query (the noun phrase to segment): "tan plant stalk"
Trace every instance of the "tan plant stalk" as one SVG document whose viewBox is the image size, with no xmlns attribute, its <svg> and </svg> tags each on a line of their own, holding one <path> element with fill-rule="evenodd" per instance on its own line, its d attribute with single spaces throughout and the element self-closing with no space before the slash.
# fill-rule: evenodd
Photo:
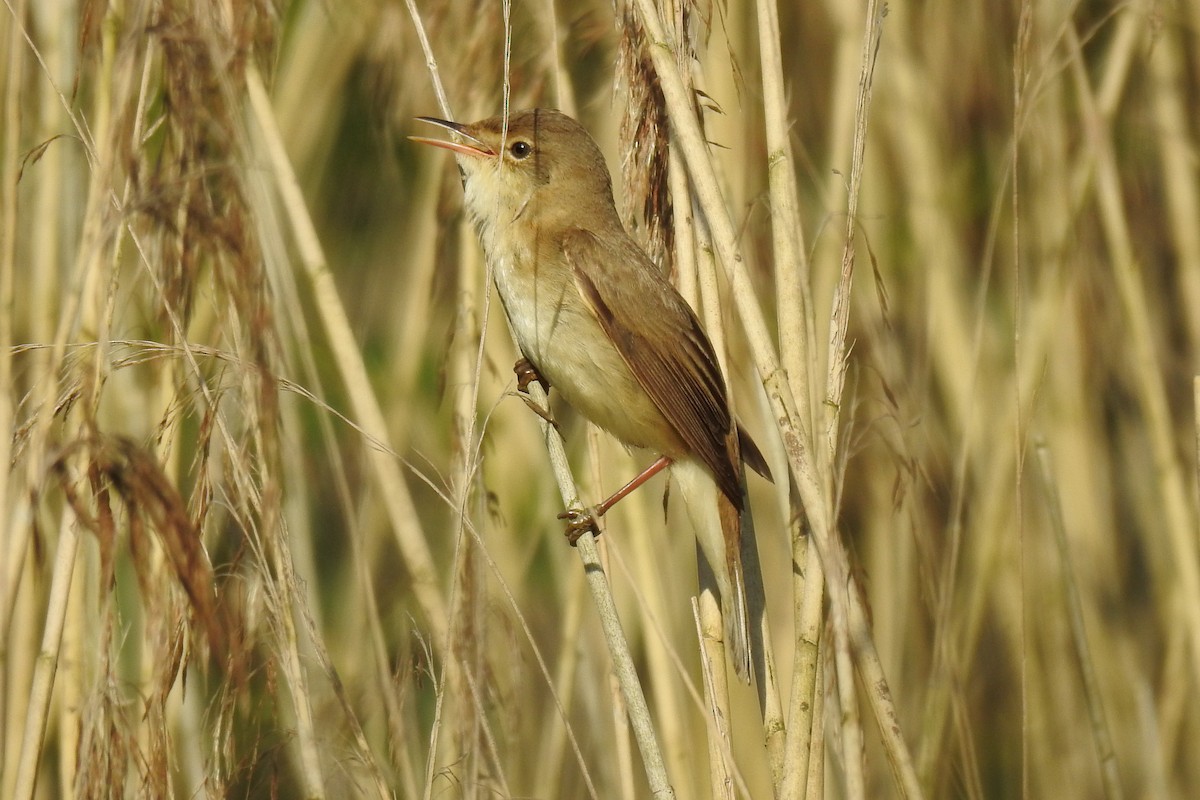
<svg viewBox="0 0 1200 800">
<path fill-rule="evenodd" d="M 428 735 L 428 743 L 423 785 L 422 800 L 430 800 L 434 797 L 435 779 L 439 754 L 439 742 L 442 734 L 443 722 L 446 712 L 446 702 L 448 694 L 446 687 L 448 675 L 448 671 L 444 670 L 438 674 L 431 673 L 430 677 L 435 683 L 435 701 L 433 715 Z"/>
<path fill-rule="evenodd" d="M 692 598 L 693 617 L 697 636 L 701 643 L 701 671 L 705 696 L 708 701 L 708 712 L 705 716 L 708 730 L 708 753 L 711 796 L 715 800 L 733 800 L 735 794 L 732 746 L 731 741 L 731 721 L 724 711 L 729 706 L 726 672 L 724 667 L 725 655 L 723 648 L 709 648 L 708 643 L 711 634 L 705 630 L 708 622 L 702 618 L 701 603 L 712 596 L 706 594 L 698 598 Z M 719 664 L 713 663 L 717 657 L 721 659 Z"/>
<path fill-rule="evenodd" d="M 68 602 L 76 576 L 74 569 L 78 546 L 74 514 L 64 507 L 61 518 L 50 594 L 44 619 L 41 644 L 34 667 L 19 757 L 15 770 L 14 798 L 33 798 L 46 728 L 68 613 Z M 97 292 L 103 267 L 103 217 L 108 208 L 108 179 L 112 169 L 111 154 L 106 161 L 94 160 L 77 264 L 81 268 L 68 305 L 94 322 L 105 319 L 96 302 L 104 297 Z M 44 381 L 31 441 L 36 455 L 27 461 L 28 486 L 40 486 L 45 479 L 42 455 L 50 448 L 50 432 L 58 386 L 57 379 L 70 327 L 79 323 L 73 315 L 62 315 L 50 361 L 51 368 Z M 15 512 L 10 552 L 19 569 L 23 564 L 31 526 L 23 516 L 38 513 L 26 493 Z M 109 130 L 109 85 L 102 80 L 95 100 L 96 116 L 94 128 L 100 141 L 105 141 Z M 45 62 L 23 27 L 23 16 L 14 15 L 12 34 L 24 40 L 14 47 L 14 58 L 28 45 L 45 71 Z M 0 625 L 7 636 L 12 607 L 6 603 Z M 73 435 L 85 435 L 77 418 L 69 423 Z M 10 598 L 14 598 L 20 573 L 13 572 Z M 20 96 L 13 86 L 5 96 L 15 102 Z M 90 375 L 93 391 L 98 390 L 99 374 Z M 13 127 L 12 138 L 18 135 L 19 125 Z M 94 399 L 87 403 L 94 413 Z M 20 69 L 9 74 L 19 78 Z M 85 139 L 90 148 L 93 140 Z"/>
<path fill-rule="evenodd" d="M 783 70 L 778 9 L 773 0 L 756 0 L 756 10 L 763 91 L 764 125 L 767 151 L 766 162 L 770 198 L 773 270 L 773 277 L 779 321 L 780 361 L 788 373 L 792 391 L 800 402 L 798 422 L 807 439 L 811 439 L 812 423 L 810 416 L 816 388 L 815 315 L 810 294 L 810 277 L 800 216 L 795 162 L 789 138 L 790 127 Z"/>
<path fill-rule="evenodd" d="M 825 657 L 818 660 L 816 680 L 818 689 L 815 695 L 813 715 L 813 727 L 810 733 L 811 741 L 810 752 L 819 756 L 825 752 L 826 729 L 824 720 L 826 713 L 826 694 L 824 687 L 826 672 Z M 826 758 L 821 757 L 809 759 L 807 777 L 803 797 L 809 800 L 821 800 L 825 797 L 824 782 Z"/>
<path fill-rule="evenodd" d="M 653 795 L 660 800 L 675 796 L 668 780 L 644 694 L 618 617 L 606 574 L 600 562 L 595 540 L 591 533 L 586 533 L 577 541 L 577 548 L 598 613 L 613 662 L 614 673 L 620 685 Z M 561 437 L 544 419 L 542 424 L 550 459 L 565 507 L 572 508 L 580 506 Z M 534 382 L 528 387 L 533 402 L 545 407 L 548 399 L 538 383 Z"/>
<path fill-rule="evenodd" d="M 810 294 L 810 279 L 798 206 L 795 165 L 789 139 L 788 109 L 783 73 L 778 7 L 770 0 L 756 2 L 761 67 L 771 213 L 772 248 L 781 364 L 787 373 L 793 394 L 800 400 L 797 420 L 804 440 L 812 441 L 812 418 L 818 368 L 815 358 L 815 314 Z M 824 591 L 824 571 L 799 518 L 789 525 L 794 571 L 793 592 L 795 641 L 789 716 L 784 751 L 774 760 L 773 779 L 780 797 L 795 797 L 807 783 L 808 767 L 814 753 L 812 749 L 817 670 Z"/>
<path fill-rule="evenodd" d="M 3 110 L 4 125 L 0 147 L 0 291 L 0 523 L 4 531 L 0 543 L 4 564 L 0 569 L 0 637 L 7 643 L 12 635 L 13 610 L 17 602 L 19 584 L 25 561 L 25 541 L 9 502 L 12 473 L 12 437 L 7 433 L 15 427 L 14 399 L 7 387 L 13 386 L 12 361 L 16 240 L 17 224 L 17 157 L 21 127 L 20 91 L 25 42 L 16 23 L 10 25 Z M 8 775 L 13 773 L 8 763 L 10 718 L 9 695 L 6 687 L 0 681 L 0 771 L 6 776 L 0 779 L 0 793 L 9 788 Z M 16 8 L 9 7 L 15 19 L 23 19 L 25 10 L 24 0 L 18 0 Z M 15 654 L 6 643 L 0 649 L 5 662 Z M 10 679 L 20 673 L 12 669 Z"/>
<path fill-rule="evenodd" d="M 658 534 L 664 530 L 666 515 L 659 504 L 634 495 L 609 512 L 616 516 L 608 523 L 613 529 L 632 533 L 623 542 L 614 537 L 606 543 L 605 562 L 614 566 L 614 583 L 632 594 L 633 606 L 638 609 L 641 646 L 646 664 L 641 673 L 643 684 L 648 686 L 667 771 L 681 797 L 697 792 L 694 756 L 693 720 L 688 713 L 688 688 L 679 684 L 682 671 L 677 645 L 679 628 L 673 624 L 676 597 L 671 594 L 669 581 L 664 580 L 663 569 L 664 552 L 671 548 Z M 589 444 L 608 435 L 598 431 L 594 436 L 589 431 Z M 692 695 L 693 708 L 701 708 L 698 695 Z M 628 725 L 620 735 L 628 742 Z M 633 459 L 616 460 L 619 465 L 629 464 Z M 603 486 L 596 476 L 592 481 L 593 486 Z M 650 531 L 657 535 L 640 535 L 640 531 Z M 634 471 L 631 466 L 621 474 Z"/>
<path fill-rule="evenodd" d="M 38 766 L 58 660 L 68 599 L 72 587 L 78 537 L 74 529 L 76 519 L 68 511 L 62 518 L 46 616 L 46 624 L 32 684 L 20 755 L 15 774 L 14 800 L 31 800 L 34 796 Z"/>
<path fill-rule="evenodd" d="M 661 81 L 677 142 L 685 157 L 697 197 L 706 216 L 721 260 L 729 274 L 736 304 L 746 330 L 758 370 L 764 381 L 774 410 L 778 413 L 788 458 L 806 504 L 811 502 L 814 528 L 823 544 L 830 539 L 830 508 L 822 496 L 811 455 L 811 446 L 799 437 L 795 420 L 797 415 L 795 400 L 787 386 L 782 384 L 780 372 L 768 331 L 737 250 L 734 228 L 728 212 L 723 206 L 718 181 L 708 156 L 705 142 L 693 114 L 692 102 L 676 66 L 675 46 L 665 35 L 656 10 L 650 0 L 638 0 L 638 8 L 651 41 L 650 52 Z M 836 553 L 832 552 L 826 558 L 834 558 Z"/>
<path fill-rule="evenodd" d="M 1060 561 L 1061 578 L 1076 657 L 1079 662 L 1091 724 L 1091 733 L 1101 767 L 1100 772 L 1106 800 L 1117 800 L 1123 796 L 1111 734 L 1096 672 L 1095 660 L 1085 627 L 1079 586 L 1075 574 L 1058 487 L 1050 451 L 1044 439 L 1035 443 L 1040 480 Z"/>
<path fill-rule="evenodd" d="M 795 647 L 784 762 L 779 785 L 779 797 L 802 797 L 801 792 L 809 783 L 810 770 L 823 759 L 823 752 L 817 745 L 820 739 L 816 734 L 824 723 L 817 711 L 823 688 L 819 680 L 821 660 L 820 639 L 822 628 L 824 583 L 821 563 L 800 519 L 796 519 L 790 526 L 794 564 L 803 566 L 794 582 L 793 591 L 795 595 Z"/>
<path fill-rule="evenodd" d="M 372 389 L 345 311 L 341 304 L 321 246 L 307 211 L 275 122 L 269 98 L 257 69 L 250 65 L 247 69 L 247 88 L 251 110 L 262 134 L 279 192 L 287 211 L 319 312 L 358 421 L 369 435 L 381 441 L 387 441 L 388 435 L 382 412 Z M 437 647 L 444 647 L 448 628 L 447 612 L 440 592 L 431 554 L 398 463 L 389 454 L 369 447 L 368 456 L 400 550 L 413 577 L 413 590 L 430 624 Z"/>
<path fill-rule="evenodd" d="M 442 663 L 451 711 L 448 716 L 455 724 L 438 742 L 440 764 L 455 764 L 465 759 L 466 774 L 478 774 L 479 748 L 477 739 L 480 725 L 487 721 L 476 712 L 479 703 L 469 703 L 471 675 L 483 674 L 483 618 L 485 600 L 478 554 L 467 529 L 479 483 L 479 454 L 475 419 L 483 358 L 482 315 L 486 318 L 487 306 L 480 309 L 476 288 L 482 280 L 479 258 L 473 255 L 474 233 L 466 219 L 458 227 L 459 240 L 465 254 L 458 264 L 455 330 L 448 368 L 451 386 L 455 387 L 453 402 L 454 456 L 451 479 L 454 507 L 454 528 L 456 541 L 450 611 L 450 638 L 446 645 L 448 656 Z M 458 751 L 461 745 L 466 747 L 466 753 Z"/>
<path fill-rule="evenodd" d="M 825 483 L 817 474 L 811 445 L 804 440 L 797 422 L 796 400 L 782 377 L 766 327 L 736 245 L 733 226 L 724 206 L 705 144 L 693 115 L 684 85 L 674 65 L 675 46 L 666 36 L 651 0 L 639 0 L 638 5 L 646 29 L 654 43 L 651 51 L 670 111 L 673 130 L 679 137 L 700 201 L 710 224 L 721 260 L 729 274 L 737 305 L 760 374 L 777 415 L 790 465 L 806 508 L 829 581 L 839 676 L 839 685 L 843 685 L 843 722 L 849 735 L 847 749 L 861 741 L 852 711 L 853 672 L 850 666 L 851 622 L 847 615 L 850 602 L 861 603 L 856 591 L 852 592 L 844 553 L 832 527 L 833 498 L 826 494 L 832 487 L 832 481 Z M 894 736 L 888 740 L 893 764 L 903 767 L 898 776 L 907 794 L 919 797 L 920 790 L 902 739 Z M 869 88 L 871 62 L 881 15 L 869 15 L 865 36 L 864 75 L 859 91 Z M 875 707 L 880 727 L 895 720 L 888 693 L 877 693 Z M 869 630 L 855 629 L 852 642 L 860 645 L 870 640 Z M 852 796 L 861 796 L 861 781 L 851 778 L 848 790 Z M 840 400 L 840 382 L 833 383 L 834 405 Z M 865 126 L 865 103 L 860 101 L 860 127 Z M 831 374 L 836 378 L 841 369 L 831 361 Z M 861 767 L 851 770 L 848 775 L 861 774 Z M 863 653 L 869 664 L 873 654 Z M 866 620 L 860 612 L 855 619 Z"/>
<path fill-rule="evenodd" d="M 8 637 L 9 609 L 13 599 L 21 558 L 9 544 L 18 538 L 10 523 L 9 490 L 11 471 L 12 437 L 6 433 L 13 429 L 14 415 L 13 399 L 6 387 L 12 386 L 12 364 L 15 265 L 17 222 L 17 156 L 21 127 L 20 88 L 22 79 L 25 48 L 19 25 L 11 24 L 3 108 L 4 130 L 0 154 L 0 522 L 6 531 L 2 547 L 6 565 L 0 573 L 0 636 Z M 0 729 L 6 728 L 6 692 L 0 689 Z M 0 763 L 2 763 L 8 731 L 0 730 Z M 24 18 L 24 0 L 19 0 L 13 12 L 17 19 Z"/>
<path fill-rule="evenodd" d="M 554 94 L 557 108 L 573 118 L 578 115 L 575 93 L 566 63 L 562 39 L 562 33 L 555 0 L 545 0 L 545 14 L 535 14 L 537 20 L 543 25 L 544 34 L 548 40 L 547 57 L 549 68 L 554 80 Z"/>
<path fill-rule="evenodd" d="M 1185 65 L 1178 38 L 1174 31 L 1164 30 L 1157 35 L 1150 56 L 1151 84 L 1162 171 L 1162 183 L 1169 215 L 1169 229 L 1177 253 L 1179 290 L 1178 295 L 1187 310 L 1183 317 L 1187 326 L 1193 351 L 1200 349 L 1200 227 L 1194 223 L 1200 216 L 1200 192 L 1197 188 L 1197 180 L 1200 174 L 1187 142 L 1190 114 L 1189 100 L 1183 95 Z"/>
<path fill-rule="evenodd" d="M 557 664 L 552 683 L 565 704 L 558 709 L 547 709 L 544 717 L 543 734 L 539 749 L 538 766 L 534 796 L 553 796 L 558 787 L 565 758 L 569 713 L 573 705 L 577 678 L 581 669 L 580 649 L 577 645 L 583 609 L 583 574 L 575 569 L 568 577 L 568 585 L 565 590 L 567 602 L 562 614 L 561 632 L 562 650 L 558 655 Z M 560 712 L 562 725 L 555 720 Z"/>
<path fill-rule="evenodd" d="M 874 80 L 875 65 L 881 43 L 883 22 L 887 11 L 887 5 L 871 0 L 867 5 L 855 130 L 853 154 L 848 195 L 848 209 L 841 277 L 835 294 L 830 326 L 827 388 L 825 397 L 827 452 L 834 464 L 838 450 L 838 434 L 848 352 L 846 341 L 849 319 L 850 291 L 855 263 L 855 230 L 858 223 L 858 200 L 861 192 L 868 112 Z M 849 582 L 849 628 L 857 666 L 868 689 L 867 696 L 894 775 L 905 797 L 916 798 L 924 796 L 907 745 L 902 735 L 900 722 L 868 622 L 859 588 Z M 839 690 L 843 692 L 842 711 L 845 715 L 854 702 L 850 691 L 840 680 L 849 665 L 838 664 Z M 844 742 L 849 756 L 852 747 L 862 745 L 854 726 L 846 726 L 851 738 Z M 835 657 L 840 661 L 846 657 L 835 642 Z M 832 480 L 835 474 L 830 470 L 827 477 Z"/>
<path fill-rule="evenodd" d="M 1110 130 L 1102 123 L 1111 118 L 1102 115 L 1099 94 L 1093 91 L 1084 68 L 1077 34 L 1072 27 L 1067 34 L 1071 74 L 1080 93 L 1082 120 L 1096 154 L 1096 196 L 1117 289 L 1129 324 L 1129 343 L 1133 353 L 1131 361 L 1137 378 L 1138 401 L 1146 418 L 1146 425 L 1169 547 L 1184 600 L 1178 605 L 1183 611 L 1181 619 L 1192 645 L 1193 678 L 1200 684 L 1200 556 L 1195 537 L 1197 522 L 1194 505 L 1189 501 L 1181 468 L 1176 455 L 1176 441 L 1153 332 L 1152 313 L 1137 268 L 1138 260 L 1131 237 Z"/>
<path fill-rule="evenodd" d="M 475 716 L 482 728 L 482 743 L 486 749 L 486 755 L 490 761 L 491 771 L 495 776 L 498 782 L 498 789 L 502 796 L 507 797 L 512 796 L 505 773 L 504 765 L 499 755 L 495 736 L 489 724 L 478 684 L 474 676 L 477 674 L 477 669 L 470 664 L 462 663 L 460 670 L 466 681 L 469 691 L 469 696 L 475 707 Z"/>
</svg>

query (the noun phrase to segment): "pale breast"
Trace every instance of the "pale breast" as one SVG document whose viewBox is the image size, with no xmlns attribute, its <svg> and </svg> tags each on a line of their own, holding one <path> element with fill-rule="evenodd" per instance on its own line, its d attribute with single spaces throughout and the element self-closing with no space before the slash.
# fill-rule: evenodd
<svg viewBox="0 0 1200 800">
<path fill-rule="evenodd" d="M 494 280 L 520 348 L 549 383 L 578 412 L 625 443 L 678 458 L 686 450 L 600 326 L 582 298 L 566 265 L 516 257 L 510 248 L 507 255 L 492 260 Z"/>
</svg>

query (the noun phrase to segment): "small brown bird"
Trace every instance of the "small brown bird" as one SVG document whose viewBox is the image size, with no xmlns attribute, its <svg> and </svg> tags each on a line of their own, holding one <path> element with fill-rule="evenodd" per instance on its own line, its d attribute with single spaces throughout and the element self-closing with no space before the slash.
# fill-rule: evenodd
<svg viewBox="0 0 1200 800">
<path fill-rule="evenodd" d="M 713 348 L 693 310 L 625 230 L 615 209 L 609 172 L 598 146 L 580 123 L 553 109 L 533 109 L 490 118 L 468 125 L 427 117 L 418 118 L 457 133 L 464 141 L 451 142 L 414 136 L 412 140 L 455 151 L 464 180 L 466 206 L 474 222 L 510 323 L 525 359 L 576 410 L 627 445 L 655 450 L 662 457 L 620 491 L 596 507 L 564 514 L 575 537 L 621 498 L 668 464 L 705 556 L 717 577 L 727 642 L 737 674 L 745 683 L 750 681 L 749 622 L 740 552 L 743 493 L 739 461 L 770 478 L 762 455 L 732 418 L 725 383 Z"/>
</svg>

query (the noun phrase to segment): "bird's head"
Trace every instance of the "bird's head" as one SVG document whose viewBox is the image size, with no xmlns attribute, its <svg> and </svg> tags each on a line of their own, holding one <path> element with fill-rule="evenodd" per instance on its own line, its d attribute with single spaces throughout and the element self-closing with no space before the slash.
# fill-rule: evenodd
<svg viewBox="0 0 1200 800">
<path fill-rule="evenodd" d="M 450 141 L 421 137 L 409 137 L 414 141 L 455 151 L 463 175 L 468 209 L 484 227 L 507 224 L 534 210 L 542 224 L 563 220 L 593 219 L 598 215 L 615 217 L 609 173 L 600 150 L 585 128 L 572 118 L 554 109 L 532 109 L 511 113 L 507 120 L 498 115 L 468 125 L 430 117 L 417 117 L 421 121 L 437 125 L 455 133 L 459 140 Z"/>
</svg>

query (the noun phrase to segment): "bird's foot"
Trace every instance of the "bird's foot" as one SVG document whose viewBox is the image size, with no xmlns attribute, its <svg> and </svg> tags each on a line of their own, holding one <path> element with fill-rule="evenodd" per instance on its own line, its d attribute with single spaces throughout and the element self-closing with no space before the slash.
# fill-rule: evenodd
<svg viewBox="0 0 1200 800">
<path fill-rule="evenodd" d="M 520 397 L 531 410 L 561 433 L 558 423 L 553 417 L 548 409 L 535 402 L 528 394 L 529 384 L 535 381 L 540 384 L 545 392 L 549 392 L 549 384 L 537 371 L 530 361 L 523 357 L 516 361 L 513 368 L 515 373 Z"/>
<path fill-rule="evenodd" d="M 531 362 L 527 358 L 523 357 L 515 362 L 513 369 L 517 379 L 518 390 L 523 393 L 527 393 L 529 384 L 534 381 L 538 382 L 542 387 L 544 392 L 549 392 L 550 386 L 546 379 L 541 376 Z"/>
<path fill-rule="evenodd" d="M 596 521 L 600 515 L 596 506 L 591 507 L 570 509 L 559 514 L 558 518 L 566 521 L 565 536 L 572 547 L 577 546 L 578 539 L 587 531 L 598 537 L 601 533 Z"/>
</svg>

